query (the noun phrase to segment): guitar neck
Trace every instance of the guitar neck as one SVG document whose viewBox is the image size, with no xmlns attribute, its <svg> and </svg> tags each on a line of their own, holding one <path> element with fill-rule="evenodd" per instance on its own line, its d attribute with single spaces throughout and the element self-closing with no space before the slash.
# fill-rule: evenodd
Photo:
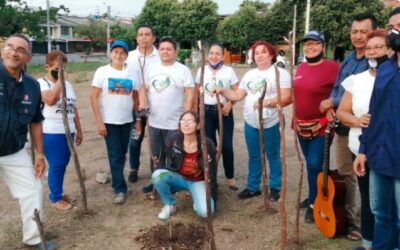
<svg viewBox="0 0 400 250">
<path fill-rule="evenodd" d="M 331 122 L 329 122 L 326 127 L 325 132 L 324 152 L 323 171 L 323 193 L 325 197 L 327 194 L 327 189 L 328 175 L 329 169 L 330 149 L 330 140 Z"/>
</svg>

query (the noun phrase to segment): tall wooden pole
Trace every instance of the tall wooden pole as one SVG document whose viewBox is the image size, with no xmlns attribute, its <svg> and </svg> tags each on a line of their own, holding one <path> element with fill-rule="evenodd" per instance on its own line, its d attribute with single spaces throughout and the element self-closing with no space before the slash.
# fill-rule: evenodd
<svg viewBox="0 0 400 250">
<path fill-rule="evenodd" d="M 287 222 L 286 203 L 285 205 L 286 198 L 287 176 L 287 172 L 286 149 L 286 140 L 285 131 L 284 116 L 282 108 L 282 104 L 280 88 L 280 74 L 278 68 L 274 64 L 276 82 L 277 96 L 277 107 L 279 118 L 279 123 L 281 147 L 281 166 L 282 170 L 280 199 L 279 200 L 280 225 L 280 248 L 281 250 L 285 249 L 287 236 Z"/>
<path fill-rule="evenodd" d="M 300 209 L 301 195 L 302 185 L 304 173 L 304 161 L 302 158 L 299 147 L 298 137 L 296 131 L 295 131 L 293 135 L 293 139 L 296 153 L 299 164 L 299 173 L 297 185 L 297 193 L 295 207 L 295 241 L 298 245 L 300 242 Z M 290 62 L 290 72 L 292 84 L 291 88 L 292 92 L 293 108 L 293 119 L 296 119 L 296 111 L 294 103 L 295 103 L 294 86 L 293 82 L 294 76 L 295 58 L 296 32 L 297 10 L 297 3 L 294 6 L 293 22 L 293 26 L 292 30 L 289 34 L 289 36 L 287 40 L 289 44 L 291 61 Z"/>
<path fill-rule="evenodd" d="M 264 209 L 266 212 L 269 208 L 269 203 L 268 182 L 268 173 L 266 157 L 265 153 L 264 132 L 263 108 L 263 103 L 266 92 L 267 86 L 267 81 L 265 81 L 265 84 L 260 97 L 258 100 L 258 107 L 259 129 L 259 137 L 260 151 L 262 167 L 262 179 L 264 195 Z"/>
<path fill-rule="evenodd" d="M 33 220 L 34 220 L 36 224 L 38 229 L 41 242 L 40 245 L 40 249 L 43 250 L 47 250 L 47 246 L 44 237 L 44 228 L 42 220 L 41 220 L 39 212 L 37 208 L 34 209 Z"/>
<path fill-rule="evenodd" d="M 30 147 L 31 157 L 32 165 L 36 164 L 35 163 L 35 158 L 36 158 L 34 145 L 33 144 L 33 139 L 32 139 L 33 137 L 32 132 L 30 128 L 30 126 L 28 126 L 30 139 Z M 27 70 L 27 64 L 25 64 L 24 67 L 23 66 L 25 72 L 29 72 Z M 41 110 L 43 107 L 42 105 Z"/>
<path fill-rule="evenodd" d="M 84 212 L 88 214 L 89 212 L 87 205 L 87 194 L 83 176 L 78 156 L 76 151 L 74 145 L 71 135 L 71 131 L 69 126 L 68 119 L 67 106 L 66 87 L 64 75 L 64 64 L 63 59 L 60 55 L 58 59 L 59 65 L 59 74 L 58 76 L 61 82 L 62 87 L 61 110 L 65 132 L 66 137 L 69 150 L 72 156 L 73 156 L 75 168 L 78 179 L 80 185 L 80 189 L 82 197 L 82 201 Z"/>
<path fill-rule="evenodd" d="M 206 188 L 206 194 L 207 216 L 207 221 L 210 239 L 210 250 L 216 250 L 216 246 L 215 242 L 213 226 L 212 221 L 211 202 L 210 193 L 211 195 L 210 189 L 211 190 L 210 178 L 209 173 L 208 155 L 206 142 L 205 125 L 205 114 L 204 95 L 204 91 L 200 91 L 200 100 L 199 104 L 200 116 L 200 128 L 201 144 L 204 163 L 204 172 Z M 201 41 L 198 41 L 198 46 L 200 51 L 201 57 L 201 65 L 200 84 L 200 88 L 203 88 L 204 82 L 205 55 L 205 52 L 201 45 Z"/>
<path fill-rule="evenodd" d="M 218 139 L 218 143 L 216 159 L 217 165 L 217 167 L 222 154 L 223 140 L 223 120 L 222 105 L 220 101 L 220 97 L 219 94 L 216 94 L 217 103 L 218 115 L 218 122 L 219 126 L 218 135 L 219 135 Z"/>
</svg>

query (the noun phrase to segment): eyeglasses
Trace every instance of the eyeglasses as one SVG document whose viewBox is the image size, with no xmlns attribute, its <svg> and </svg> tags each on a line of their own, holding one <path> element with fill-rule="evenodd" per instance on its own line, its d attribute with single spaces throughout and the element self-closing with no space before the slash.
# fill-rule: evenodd
<svg viewBox="0 0 400 250">
<path fill-rule="evenodd" d="M 182 125 L 192 125 L 196 123 L 194 120 L 181 120 L 178 122 Z"/>
<path fill-rule="evenodd" d="M 305 47 L 315 47 L 321 44 L 321 42 L 307 42 L 302 45 Z"/>
<path fill-rule="evenodd" d="M 14 53 L 14 51 L 17 55 L 21 56 L 25 55 L 29 55 L 29 54 L 24 48 L 20 47 L 15 49 L 12 45 L 6 45 L 4 48 L 4 50 L 8 53 Z"/>
<path fill-rule="evenodd" d="M 387 47 L 387 45 L 382 44 L 380 45 L 376 45 L 371 47 L 367 47 L 366 46 L 365 51 L 374 51 L 374 52 L 382 50 L 382 48 Z"/>
</svg>

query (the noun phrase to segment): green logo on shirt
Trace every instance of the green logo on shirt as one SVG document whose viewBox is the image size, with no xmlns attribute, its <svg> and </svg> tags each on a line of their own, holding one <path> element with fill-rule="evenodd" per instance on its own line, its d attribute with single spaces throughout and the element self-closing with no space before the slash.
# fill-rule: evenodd
<svg viewBox="0 0 400 250">
<path fill-rule="evenodd" d="M 169 77 L 166 77 L 164 80 L 160 79 L 156 79 L 152 81 L 152 85 L 155 90 L 159 93 L 166 89 L 167 88 L 171 85 L 171 81 Z"/>
<path fill-rule="evenodd" d="M 215 88 L 224 88 L 225 86 L 224 82 L 221 80 L 219 80 L 216 84 L 214 81 L 210 82 L 207 82 L 204 86 L 206 93 L 207 93 L 211 94 Z"/>
<path fill-rule="evenodd" d="M 264 86 L 266 86 L 267 81 L 263 78 L 264 79 L 258 79 L 250 81 L 247 82 L 247 87 L 252 94 L 254 94 L 258 92 L 261 92 Z"/>
</svg>

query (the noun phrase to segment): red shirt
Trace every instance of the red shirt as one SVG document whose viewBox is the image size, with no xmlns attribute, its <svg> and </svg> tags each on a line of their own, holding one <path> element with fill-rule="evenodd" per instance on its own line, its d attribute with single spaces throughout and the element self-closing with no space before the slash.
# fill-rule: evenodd
<svg viewBox="0 0 400 250">
<path fill-rule="evenodd" d="M 316 65 L 310 65 L 307 63 L 301 63 L 296 72 L 294 79 L 294 94 L 295 100 L 294 104 L 296 113 L 295 117 L 298 119 L 305 120 L 317 119 L 325 116 L 319 110 L 319 106 L 322 100 L 329 98 L 331 91 L 333 87 L 339 71 L 339 64 L 331 60 L 324 59 L 323 63 Z"/>
<path fill-rule="evenodd" d="M 179 174 L 180 174 L 186 179 L 192 181 L 203 181 L 204 179 L 204 174 L 198 163 L 198 153 L 197 151 L 193 153 L 186 153 L 185 151 L 185 155 L 183 160 L 182 165 L 179 170 Z"/>
</svg>

